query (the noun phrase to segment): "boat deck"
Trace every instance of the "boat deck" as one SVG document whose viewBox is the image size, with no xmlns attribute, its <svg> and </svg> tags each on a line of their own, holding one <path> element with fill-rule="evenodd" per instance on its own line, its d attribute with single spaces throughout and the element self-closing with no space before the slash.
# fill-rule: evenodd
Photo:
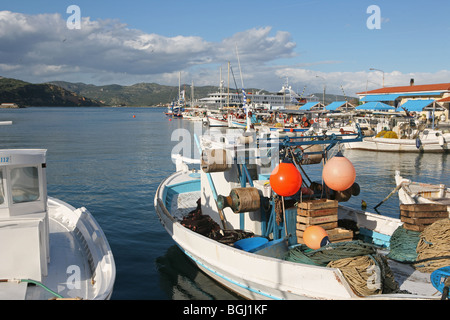
<svg viewBox="0 0 450 320">
<path fill-rule="evenodd" d="M 441 293 L 433 287 L 430 278 L 430 274 L 421 272 L 413 268 L 411 265 L 398 262 L 392 260 L 388 260 L 388 264 L 394 275 L 395 279 L 399 285 L 400 289 L 406 291 L 411 294 L 416 295 L 425 296 L 429 296 L 439 298 L 441 295 Z"/>
<path fill-rule="evenodd" d="M 60 214 L 60 210 L 65 210 L 52 202 L 49 202 L 50 258 L 48 266 L 48 273 L 51 277 L 47 276 L 42 279 L 41 283 L 64 298 L 81 298 L 85 299 L 94 296 L 94 286 L 92 285 L 93 269 L 92 257 L 86 244 L 77 228 L 72 226 L 65 218 L 64 214 Z M 31 285 L 26 282 L 17 283 L 15 282 L 0 282 L 0 300 L 45 300 L 55 298 L 55 296 L 40 286 Z"/>
</svg>

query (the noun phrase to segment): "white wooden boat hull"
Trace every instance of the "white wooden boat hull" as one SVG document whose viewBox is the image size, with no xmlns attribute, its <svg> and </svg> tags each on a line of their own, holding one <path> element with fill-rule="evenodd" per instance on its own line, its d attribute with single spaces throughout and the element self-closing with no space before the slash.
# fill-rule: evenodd
<svg viewBox="0 0 450 320">
<path fill-rule="evenodd" d="M 177 207 L 176 202 L 171 204 L 167 197 L 171 186 L 182 186 L 184 192 L 188 193 L 194 191 L 193 198 L 200 197 L 200 181 L 194 179 L 186 178 L 187 174 L 179 171 L 162 182 L 156 193 L 154 201 L 156 212 L 162 224 L 173 239 L 186 255 L 203 271 L 215 280 L 247 299 L 399 299 L 430 298 L 425 295 L 386 294 L 361 298 L 355 294 L 339 269 L 314 266 L 286 261 L 274 255 L 265 256 L 263 252 L 251 253 L 226 245 L 203 236 L 184 227 L 174 217 L 174 211 Z M 352 217 L 361 226 L 365 226 L 388 237 L 402 224 L 399 220 L 342 207 L 339 213 L 346 217 Z M 271 249 L 285 245 L 284 240 L 277 240 Z M 185 212 L 196 208 L 195 202 L 191 201 L 191 206 L 186 207 Z M 430 284 L 431 290 L 435 291 Z M 195 188 L 190 187 L 191 183 Z"/>
<path fill-rule="evenodd" d="M 27 300 L 46 300 L 54 298 L 73 299 L 102 300 L 111 298 L 116 272 L 114 259 L 109 245 L 104 233 L 90 212 L 84 207 L 76 209 L 63 201 L 47 196 L 46 172 L 46 150 L 19 150 L 1 149 L 0 155 L 0 299 Z"/>
<path fill-rule="evenodd" d="M 448 143 L 446 142 L 443 144 L 437 139 L 422 140 L 419 149 L 416 145 L 416 139 L 401 139 L 379 138 L 371 137 L 369 138 L 364 138 L 362 142 L 346 143 L 344 147 L 347 149 L 363 150 L 372 151 L 397 152 L 408 152 L 419 153 L 423 152 L 432 153 L 445 153 L 449 152 Z M 450 139 L 445 140 L 450 142 Z"/>
<path fill-rule="evenodd" d="M 48 202 L 49 224 L 49 237 L 50 257 L 48 267 L 48 275 L 40 282 L 45 286 L 60 295 L 65 299 L 106 300 L 110 299 L 113 292 L 116 273 L 115 261 L 108 242 L 102 230 L 89 211 L 85 207 L 77 209 L 60 200 L 49 197 Z M 38 286 L 29 286 L 24 282 L 19 283 L 13 282 L 1 282 L 0 287 L 0 300 L 47 300 L 55 297 Z"/>
<path fill-rule="evenodd" d="M 398 190 L 398 195 L 400 204 L 437 204 L 446 205 L 450 218 L 450 188 L 449 188 L 442 184 L 440 185 L 436 185 L 414 182 L 408 179 L 405 179 L 401 176 L 399 171 L 396 171 L 395 179 Z"/>
<path fill-rule="evenodd" d="M 210 127 L 228 127 L 228 122 L 227 120 L 223 120 L 208 116 L 207 119 L 208 119 L 208 123 Z"/>
</svg>

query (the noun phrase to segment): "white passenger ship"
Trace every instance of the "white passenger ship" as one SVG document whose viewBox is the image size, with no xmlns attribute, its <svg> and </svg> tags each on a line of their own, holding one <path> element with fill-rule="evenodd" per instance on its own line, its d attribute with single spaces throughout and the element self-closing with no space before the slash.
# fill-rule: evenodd
<svg viewBox="0 0 450 320">
<path fill-rule="evenodd" d="M 261 107 L 267 109 L 282 109 L 288 106 L 301 105 L 307 102 L 320 101 L 316 96 L 312 95 L 304 97 L 296 93 L 290 86 L 284 85 L 280 91 L 276 93 L 263 93 L 262 90 L 255 93 L 247 92 L 245 93 L 245 97 L 243 93 L 234 91 L 235 92 L 226 92 L 223 90 L 219 90 L 218 92 L 210 93 L 207 97 L 199 99 L 199 104 L 209 109 L 217 109 L 229 106 L 242 106 L 245 98 L 247 101 L 247 105 L 251 105 L 257 107 Z"/>
</svg>

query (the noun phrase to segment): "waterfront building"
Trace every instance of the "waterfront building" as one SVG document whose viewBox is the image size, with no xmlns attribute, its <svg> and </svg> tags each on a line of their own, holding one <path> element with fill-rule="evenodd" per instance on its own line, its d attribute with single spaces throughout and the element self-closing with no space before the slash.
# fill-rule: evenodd
<svg viewBox="0 0 450 320">
<path fill-rule="evenodd" d="M 408 109 L 408 111 L 423 112 L 434 110 L 439 111 L 445 115 L 445 118 L 448 122 L 449 115 L 450 93 L 450 83 L 429 84 L 421 85 L 416 85 L 413 78 L 408 86 L 385 87 L 373 90 L 361 92 L 357 93 L 362 103 L 377 102 L 381 102 L 391 106 L 401 111 L 403 107 Z"/>
</svg>

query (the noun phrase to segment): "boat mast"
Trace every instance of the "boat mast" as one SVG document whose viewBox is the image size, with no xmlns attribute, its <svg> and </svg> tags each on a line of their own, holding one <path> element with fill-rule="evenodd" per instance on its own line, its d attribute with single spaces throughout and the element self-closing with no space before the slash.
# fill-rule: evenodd
<svg viewBox="0 0 450 320">
<path fill-rule="evenodd" d="M 178 100 L 178 106 L 181 107 L 181 72 L 179 72 L 179 85 Z"/>
<path fill-rule="evenodd" d="M 230 103 L 229 105 L 230 95 L 230 61 L 228 61 L 228 79 L 227 96 L 227 107 L 229 107 Z"/>
<path fill-rule="evenodd" d="M 224 108 L 223 107 L 223 103 L 222 99 L 223 95 L 223 89 L 222 72 L 222 67 L 220 67 L 220 79 L 219 83 L 220 87 L 218 88 L 220 88 L 219 93 L 220 91 L 220 109 Z"/>
</svg>

